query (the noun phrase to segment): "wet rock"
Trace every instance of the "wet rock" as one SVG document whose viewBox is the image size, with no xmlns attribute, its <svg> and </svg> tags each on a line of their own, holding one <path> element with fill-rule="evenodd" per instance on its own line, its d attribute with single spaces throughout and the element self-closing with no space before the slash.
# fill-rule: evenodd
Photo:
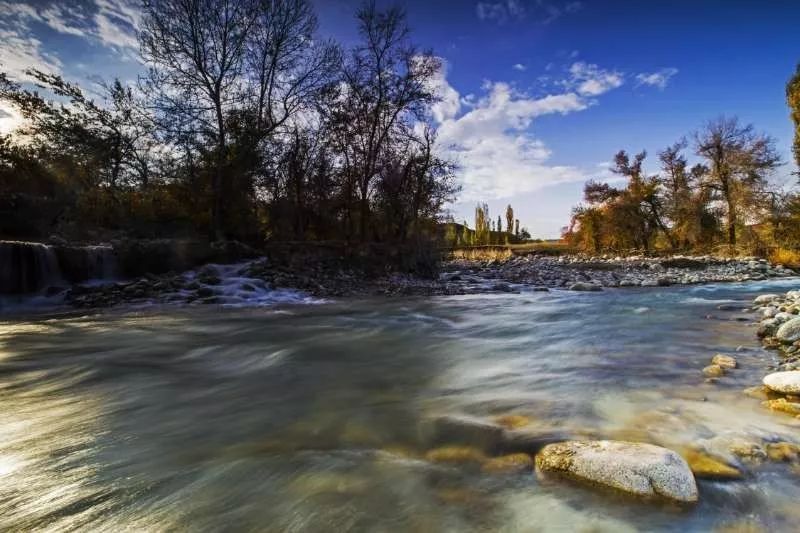
<svg viewBox="0 0 800 533">
<path fill-rule="evenodd" d="M 478 448 L 466 446 L 447 446 L 433 449 L 429 451 L 425 454 L 425 459 L 431 462 L 442 463 L 462 464 L 469 463 L 484 463 L 487 459 L 486 455 Z"/>
<path fill-rule="evenodd" d="M 493 422 L 507 429 L 512 430 L 530 425 L 532 421 L 529 417 L 517 414 L 509 414 L 505 415 L 501 415 L 493 417 Z"/>
<path fill-rule="evenodd" d="M 783 394 L 800 394 L 800 371 L 785 371 L 783 372 L 777 372 L 769 374 L 762 379 L 763 384 L 771 390 Z"/>
<path fill-rule="evenodd" d="M 703 375 L 709 378 L 713 378 L 722 377 L 724 374 L 724 370 L 721 366 L 716 364 L 705 366 L 702 371 Z"/>
<path fill-rule="evenodd" d="M 778 411 L 797 416 L 800 415 L 800 403 L 790 402 L 783 398 L 764 401 L 762 405 L 774 411 Z"/>
<path fill-rule="evenodd" d="M 744 476 L 739 469 L 727 463 L 721 459 L 699 450 L 687 450 L 683 455 L 694 475 L 698 478 L 721 480 L 740 479 Z"/>
<path fill-rule="evenodd" d="M 533 459 L 530 455 L 523 453 L 516 453 L 492 458 L 488 460 L 483 464 L 482 469 L 483 473 L 498 474 L 506 474 L 513 473 L 532 472 L 534 463 Z"/>
<path fill-rule="evenodd" d="M 589 292 L 597 291 L 601 291 L 602 287 L 596 284 L 585 282 L 577 282 L 570 285 L 568 289 L 572 291 L 591 291 Z"/>
<path fill-rule="evenodd" d="M 776 443 L 768 443 L 766 446 L 766 453 L 770 460 L 778 462 L 798 462 L 800 459 L 800 446 L 787 442 L 780 442 Z"/>
<path fill-rule="evenodd" d="M 536 457 L 536 471 L 541 474 L 556 474 L 615 489 L 634 495 L 647 498 L 660 498 L 685 503 L 697 502 L 698 492 L 694 477 L 685 460 L 672 450 L 649 444 L 614 441 L 572 441 L 548 445 Z"/>
<path fill-rule="evenodd" d="M 800 318 L 794 318 L 780 325 L 780 326 L 774 336 L 781 342 L 785 344 L 790 344 L 800 339 Z"/>
<path fill-rule="evenodd" d="M 713 356 L 712 361 L 711 360 L 712 365 L 716 365 L 724 369 L 735 369 L 737 366 L 737 362 L 734 357 L 722 354 L 717 354 Z"/>
<path fill-rule="evenodd" d="M 780 325 L 780 323 L 776 319 L 773 318 L 762 321 L 759 325 L 757 332 L 757 336 L 760 338 L 772 337 L 775 333 Z"/>
</svg>

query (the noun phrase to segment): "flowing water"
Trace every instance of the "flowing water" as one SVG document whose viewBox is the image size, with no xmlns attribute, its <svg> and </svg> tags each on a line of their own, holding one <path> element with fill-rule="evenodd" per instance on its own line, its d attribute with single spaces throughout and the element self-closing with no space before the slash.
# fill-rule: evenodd
<svg viewBox="0 0 800 533">
<path fill-rule="evenodd" d="M 776 532 L 798 530 L 800 479 L 786 464 L 764 463 L 738 482 L 699 481 L 700 503 L 690 510 L 636 501 L 566 483 L 545 483 L 530 472 L 517 475 L 488 475 L 469 467 L 432 464 L 422 459 L 426 450 L 418 429 L 421 419 L 444 412 L 482 416 L 517 413 L 531 417 L 533 424 L 586 436 L 645 439 L 680 446 L 721 436 L 755 436 L 768 440 L 798 440 L 798 427 L 790 416 L 768 412 L 741 390 L 759 382 L 775 354 L 760 349 L 749 314 L 716 309 L 721 303 L 747 306 L 757 292 L 794 289 L 798 281 L 576 293 L 552 292 L 394 300 L 368 300 L 254 309 L 156 309 L 77 316 L 39 317 L 0 321 L 0 530 L 198 531 L 706 531 L 742 520 Z M 700 371 L 716 351 L 736 354 L 741 366 L 716 384 L 705 384 Z"/>
</svg>

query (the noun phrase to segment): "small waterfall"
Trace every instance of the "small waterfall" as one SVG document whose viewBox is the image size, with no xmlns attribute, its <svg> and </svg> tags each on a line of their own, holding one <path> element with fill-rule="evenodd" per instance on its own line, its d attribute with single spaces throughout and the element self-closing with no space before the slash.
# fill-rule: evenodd
<svg viewBox="0 0 800 533">
<path fill-rule="evenodd" d="M 87 279 L 102 279 L 106 280 L 115 279 L 118 275 L 117 261 L 112 246 L 86 246 L 88 272 L 87 273 Z"/>
<path fill-rule="evenodd" d="M 11 241 L 0 241 L 0 294 L 20 294 L 34 292 L 61 281 L 61 276 L 58 259 L 53 247 L 39 243 Z"/>
</svg>

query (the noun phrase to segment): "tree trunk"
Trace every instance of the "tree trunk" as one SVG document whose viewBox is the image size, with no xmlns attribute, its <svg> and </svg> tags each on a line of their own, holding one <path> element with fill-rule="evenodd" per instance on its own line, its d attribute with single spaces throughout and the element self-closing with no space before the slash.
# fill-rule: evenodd
<svg viewBox="0 0 800 533">
<path fill-rule="evenodd" d="M 727 201 L 728 207 L 728 237 L 729 245 L 732 251 L 734 251 L 736 244 L 736 221 L 735 208 L 732 201 Z"/>
</svg>

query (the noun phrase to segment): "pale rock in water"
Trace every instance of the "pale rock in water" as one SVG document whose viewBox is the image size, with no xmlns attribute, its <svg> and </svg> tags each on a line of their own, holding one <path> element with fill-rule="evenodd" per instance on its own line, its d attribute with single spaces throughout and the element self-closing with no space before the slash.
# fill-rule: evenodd
<svg viewBox="0 0 800 533">
<path fill-rule="evenodd" d="M 782 324 L 778 329 L 776 333 L 776 336 L 779 341 L 788 344 L 800 340 L 800 317 L 794 318 Z"/>
<path fill-rule="evenodd" d="M 686 503 L 692 503 L 698 501 L 698 492 L 694 476 L 685 460 L 676 452 L 651 444 L 616 441 L 569 441 L 546 446 L 536 457 L 537 472 L 541 474 L 553 473 L 619 490 L 637 496 L 649 498 L 661 498 Z"/>
<path fill-rule="evenodd" d="M 775 300 L 780 299 L 780 295 L 776 294 L 764 294 L 760 295 L 754 299 L 754 305 L 761 305 L 769 303 Z"/>
<path fill-rule="evenodd" d="M 735 369 L 737 366 L 737 362 L 734 357 L 722 354 L 716 354 L 712 359 L 711 363 L 720 367 L 724 369 Z"/>
<path fill-rule="evenodd" d="M 782 394 L 800 394 L 800 371 L 795 370 L 793 371 L 776 372 L 768 375 L 763 378 L 763 384 L 770 389 Z"/>
</svg>

